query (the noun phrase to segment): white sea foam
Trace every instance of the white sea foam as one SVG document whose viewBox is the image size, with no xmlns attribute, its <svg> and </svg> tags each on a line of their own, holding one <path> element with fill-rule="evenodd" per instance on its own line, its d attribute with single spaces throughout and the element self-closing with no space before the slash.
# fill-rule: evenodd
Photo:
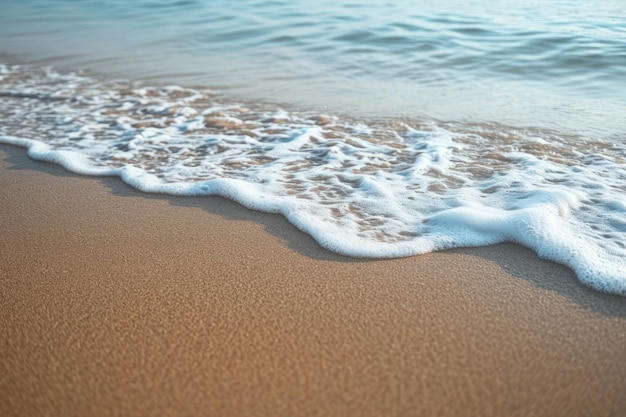
<svg viewBox="0 0 626 417">
<path fill-rule="evenodd" d="M 82 75 L 0 66 L 0 142 L 26 147 L 31 158 L 55 163 L 80 174 L 118 176 L 140 191 L 181 195 L 220 195 L 252 209 L 281 214 L 327 249 L 355 257 L 398 257 L 463 246 L 476 246 L 513 241 L 535 250 L 542 257 L 570 266 L 583 282 L 601 291 L 626 294 L 626 148 L 622 145 L 543 132 L 517 131 L 501 126 L 425 126 L 411 121 L 352 121 L 321 114 L 291 112 L 265 105 L 238 105 L 207 92 L 183 88 L 138 86 L 127 82 L 104 81 Z"/>
</svg>

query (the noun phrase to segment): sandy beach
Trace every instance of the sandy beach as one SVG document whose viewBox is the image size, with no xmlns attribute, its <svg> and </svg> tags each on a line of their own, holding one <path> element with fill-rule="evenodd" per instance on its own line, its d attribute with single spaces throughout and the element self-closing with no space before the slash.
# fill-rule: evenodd
<svg viewBox="0 0 626 417">
<path fill-rule="evenodd" d="M 279 216 L 253 212 L 221 198 L 183 198 L 139 193 L 115 178 L 97 178 L 74 175 L 57 166 L 28 159 L 23 149 L 2 145 L 0 153 L 0 416 L 316 416 L 622 416 L 626 414 L 626 298 L 601 294 L 581 285 L 569 269 L 538 258 L 530 250 L 511 244 L 450 251 L 394 260 L 358 260 L 330 254 Z"/>
</svg>

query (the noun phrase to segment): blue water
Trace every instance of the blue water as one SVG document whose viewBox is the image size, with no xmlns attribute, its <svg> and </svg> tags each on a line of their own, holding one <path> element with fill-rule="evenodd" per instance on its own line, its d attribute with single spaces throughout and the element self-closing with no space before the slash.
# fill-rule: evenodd
<svg viewBox="0 0 626 417">
<path fill-rule="evenodd" d="M 0 6 L 0 141 L 29 148 L 29 155 L 86 175 L 116 175 L 141 191 L 182 195 L 222 195 L 250 208 L 281 214 L 329 250 L 360 257 L 408 256 L 447 248 L 513 242 L 532 248 L 539 256 L 570 266 L 584 283 L 605 292 L 626 294 L 626 7 L 622 0 L 580 1 L 392 1 L 388 2 L 310 1 L 137 1 L 3 0 Z"/>
<path fill-rule="evenodd" d="M 86 68 L 105 74 L 189 85 L 213 86 L 240 98 L 284 103 L 302 108 L 318 108 L 370 117 L 419 117 L 436 120 L 490 122 L 564 129 L 594 135 L 619 135 L 623 131 L 626 100 L 626 6 L 622 0 L 578 1 L 458 1 L 454 0 L 369 2 L 335 0 L 251 1 L 145 1 L 3 0 L 0 18 L 0 50 L 23 62 L 40 61 L 71 69 Z"/>
</svg>

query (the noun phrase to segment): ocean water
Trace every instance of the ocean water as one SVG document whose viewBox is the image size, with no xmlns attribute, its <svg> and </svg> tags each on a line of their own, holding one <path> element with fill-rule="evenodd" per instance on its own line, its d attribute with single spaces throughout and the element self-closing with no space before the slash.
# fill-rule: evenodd
<svg viewBox="0 0 626 417">
<path fill-rule="evenodd" d="M 26 147 L 31 157 L 60 164 L 72 171 L 90 175 L 116 175 L 141 191 L 181 195 L 221 195 L 252 209 L 281 214 L 328 249 L 350 256 L 379 258 L 407 256 L 455 247 L 515 242 L 535 250 L 539 256 L 570 266 L 582 282 L 600 291 L 626 295 L 626 7 L 621 0 L 579 1 L 368 1 L 146 1 L 3 0 L 0 6 L 0 142 Z"/>
</svg>

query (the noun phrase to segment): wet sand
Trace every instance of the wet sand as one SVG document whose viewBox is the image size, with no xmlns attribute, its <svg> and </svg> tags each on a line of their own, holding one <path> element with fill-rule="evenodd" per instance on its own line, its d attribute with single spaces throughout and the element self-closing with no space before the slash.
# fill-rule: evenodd
<svg viewBox="0 0 626 417">
<path fill-rule="evenodd" d="M 28 160 L 23 149 L 2 145 L 0 149 L 0 410 L 1 416 L 449 416 L 618 416 L 626 414 L 626 298 L 601 294 L 582 286 L 568 268 L 537 258 L 531 251 L 512 244 L 451 251 L 395 260 L 357 260 L 328 253 L 281 217 L 253 212 L 221 198 L 184 198 L 141 194 L 116 179 L 75 176 L 57 166 Z"/>
</svg>

